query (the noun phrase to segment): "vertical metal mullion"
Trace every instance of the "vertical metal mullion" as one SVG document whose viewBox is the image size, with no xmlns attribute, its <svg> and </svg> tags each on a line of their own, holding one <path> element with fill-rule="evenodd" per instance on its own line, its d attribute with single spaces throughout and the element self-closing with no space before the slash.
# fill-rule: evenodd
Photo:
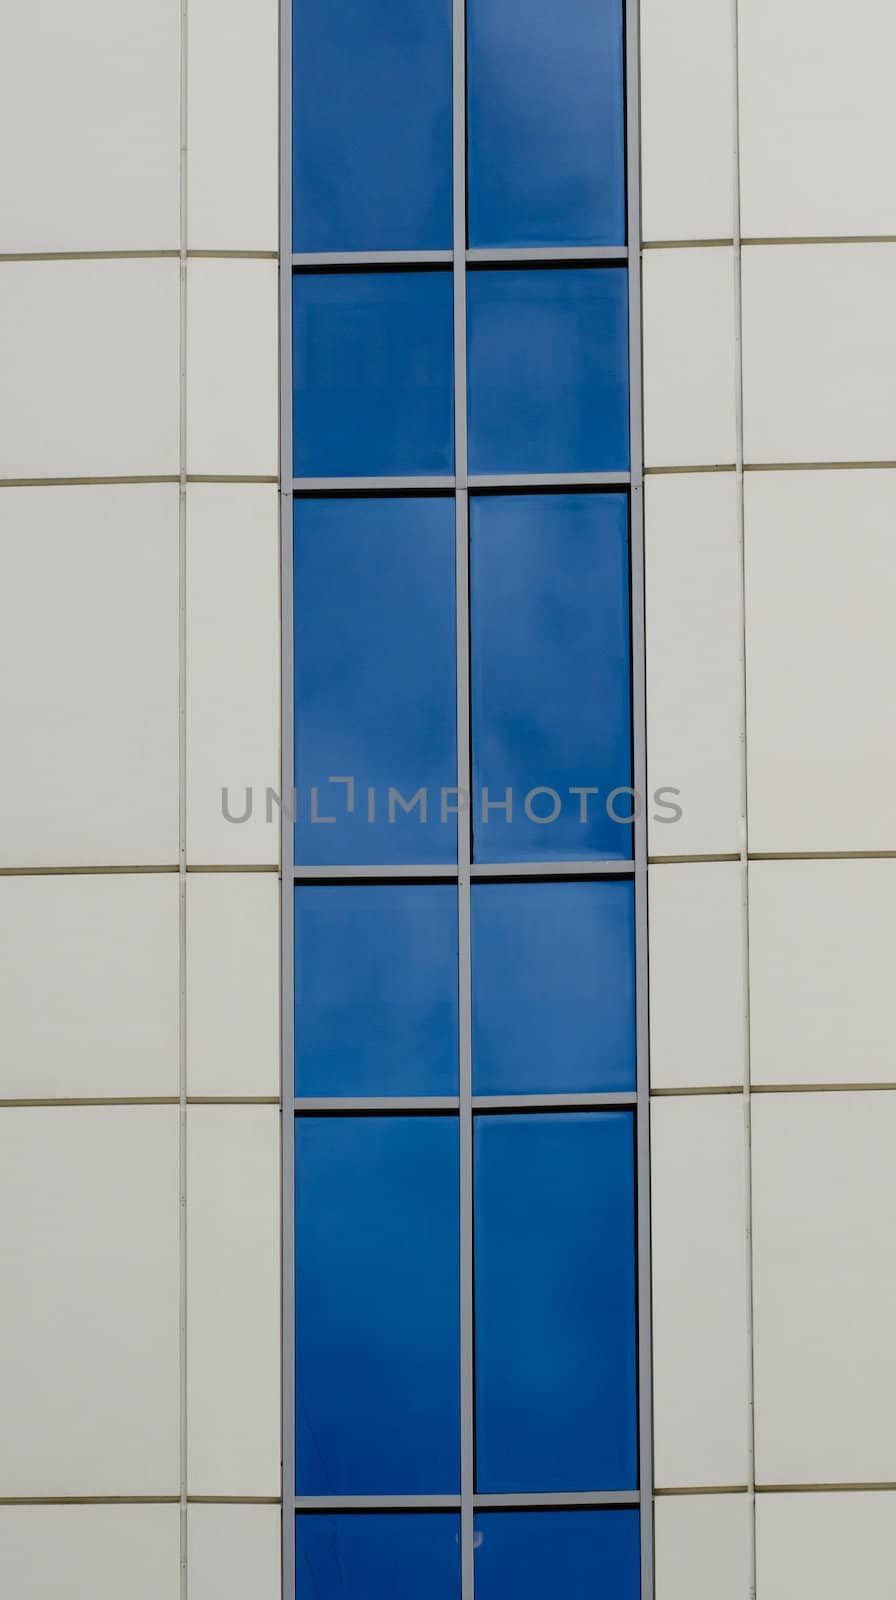
<svg viewBox="0 0 896 1600">
<path fill-rule="evenodd" d="M 641 1571 L 641 1600 L 654 1600 L 652 1364 L 650 1210 L 650 1150 L 648 946 L 646 676 L 642 402 L 640 156 L 639 77 L 639 0 L 625 0 L 627 201 L 631 479 L 630 500 L 632 651 L 632 703 L 634 787 L 641 800 L 634 826 L 636 946 L 637 1107 L 636 1111 L 637 1225 L 639 1456 Z"/>
<path fill-rule="evenodd" d="M 178 877 L 179 1063 L 178 1155 L 179 1169 L 179 1495 L 180 1560 L 179 1595 L 186 1600 L 189 1582 L 188 1559 L 189 1418 L 188 1413 L 188 1250 L 187 1186 L 188 1182 L 187 956 L 186 951 L 187 927 L 187 626 L 186 605 L 187 583 L 187 342 L 188 232 L 188 0 L 180 0 L 179 117 L 179 413 L 178 562 Z"/>
<path fill-rule="evenodd" d="M 472 1085 L 470 908 L 472 856 L 469 675 L 469 515 L 467 483 L 466 300 L 466 85 L 465 0 L 453 0 L 453 263 L 456 586 L 457 783 L 459 791 L 458 838 L 458 973 L 459 991 L 460 1393 L 461 1523 L 461 1600 L 474 1600 L 473 1549 L 474 1431 Z"/>
<path fill-rule="evenodd" d="M 281 1450 L 282 1580 L 284 1600 L 295 1600 L 295 1327 L 294 1177 L 293 958 L 294 834 L 287 801 L 294 783 L 293 722 L 293 508 L 292 373 L 292 197 L 291 166 L 292 142 L 292 0 L 280 0 L 280 35 L 279 116 L 280 120 L 279 223 L 280 400 L 281 622 L 281 758 L 280 793 L 284 798 L 280 836 L 281 936 L 280 1034 L 281 1042 L 281 1404 Z"/>
</svg>

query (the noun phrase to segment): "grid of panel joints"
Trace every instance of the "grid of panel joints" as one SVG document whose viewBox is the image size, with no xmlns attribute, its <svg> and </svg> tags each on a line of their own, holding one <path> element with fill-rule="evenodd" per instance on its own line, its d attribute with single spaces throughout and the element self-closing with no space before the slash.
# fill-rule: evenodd
<svg viewBox="0 0 896 1600">
<path fill-rule="evenodd" d="M 559 861 L 548 866 L 533 860 L 473 863 L 469 818 L 459 817 L 457 865 L 403 863 L 293 866 L 284 903 L 284 976 L 291 975 L 293 920 L 291 905 L 293 883 L 439 880 L 457 885 L 461 983 L 459 1028 L 460 1092 L 457 1096 L 305 1096 L 291 1102 L 293 1109 L 310 1113 L 417 1111 L 460 1113 L 462 1189 L 467 1188 L 468 1216 L 461 1217 L 462 1253 L 472 1257 L 472 1111 L 631 1106 L 640 1103 L 644 1077 L 644 819 L 634 822 L 634 861 Z M 638 1088 L 630 1093 L 517 1096 L 473 1095 L 470 1054 L 470 899 L 473 879 L 523 881 L 547 877 L 571 881 L 634 876 L 638 914 Z M 467 154 L 462 99 L 459 106 L 456 84 L 464 66 L 463 4 L 454 4 L 454 116 L 453 181 L 455 209 L 453 249 L 433 251 L 320 251 L 289 255 L 296 277 L 310 271 L 451 267 L 454 283 L 454 328 L 455 472 L 432 474 L 305 474 L 295 478 L 291 453 L 284 452 L 284 481 L 291 480 L 295 497 L 455 493 L 456 510 L 458 787 L 470 786 L 469 560 L 467 491 L 546 489 L 630 489 L 632 672 L 635 787 L 643 793 L 644 766 L 640 700 L 643 621 L 640 570 L 640 420 L 634 404 L 631 417 L 631 470 L 569 472 L 468 474 L 466 458 L 466 268 L 626 264 L 626 246 L 474 249 L 465 244 Z M 462 1410 L 469 1423 L 459 1496 L 300 1496 L 294 1501 L 298 1508 L 456 1508 L 462 1512 L 463 1594 L 472 1595 L 473 1508 L 638 1504 L 640 1492 L 487 1495 L 474 1493 L 472 1447 L 472 1303 L 462 1317 Z M 649 1484 L 649 1370 L 644 1360 L 644 1327 L 640 1334 L 641 1417 L 641 1484 Z M 644 1313 L 647 1249 L 646 1222 L 646 1137 L 639 1128 L 640 1283 Z M 637 384 L 639 360 L 637 265 L 630 278 L 629 346 L 636 357 L 630 369 Z M 634 92 L 638 70 L 630 43 L 628 63 L 628 145 L 631 153 L 637 120 Z M 649 1528 L 642 1529 L 642 1593 L 652 1593 Z M 630 181 L 628 197 L 629 240 L 636 240 L 638 207 L 635 183 Z M 284 518 L 284 572 L 291 575 L 292 507 Z M 292 1081 L 291 1027 L 285 1029 L 284 1083 Z M 284 821 L 285 863 L 291 862 L 295 833 Z M 283 773 L 284 793 L 294 773 L 291 749 Z M 627 5 L 629 40 L 634 37 L 635 6 Z M 284 1175 L 291 1210 L 291 1151 Z M 288 372 L 293 350 L 291 331 L 283 351 Z M 288 1433 L 294 1416 L 289 1404 L 285 1426 Z M 292 728 L 292 704 L 284 724 Z"/>
</svg>

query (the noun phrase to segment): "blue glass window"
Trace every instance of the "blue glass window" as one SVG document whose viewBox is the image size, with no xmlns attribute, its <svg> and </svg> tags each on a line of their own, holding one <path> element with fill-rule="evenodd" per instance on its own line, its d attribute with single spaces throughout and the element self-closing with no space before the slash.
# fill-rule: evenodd
<svg viewBox="0 0 896 1600">
<path fill-rule="evenodd" d="M 637 1486 L 637 1448 L 633 1117 L 627 1112 L 479 1114 L 474 1129 L 477 1489 L 484 1492 L 616 1491 Z"/>
<path fill-rule="evenodd" d="M 453 296 L 451 271 L 435 270 L 296 273 L 293 282 L 294 461 L 296 477 L 450 475 L 453 471 Z"/>
<path fill-rule="evenodd" d="M 634 895 L 632 882 L 607 880 L 599 882 L 475 883 L 472 888 L 473 1089 L 476 1094 L 571 1093 L 632 1090 L 635 1086 L 635 1004 Z"/>
<path fill-rule="evenodd" d="M 407 499 L 307 499 L 295 503 L 295 762 L 297 797 L 296 860 L 308 864 L 456 861 L 456 793 L 455 561 L 453 500 L 435 497 Z M 355 787 L 329 782 L 332 777 L 353 778 Z M 442 824 L 442 789 L 452 790 L 445 798 L 446 823 Z"/>
<path fill-rule="evenodd" d="M 625 199 L 622 0 L 472 0 L 468 0 L 469 233 L 472 246 L 609 245 L 625 242 Z"/>
<path fill-rule="evenodd" d="M 553 267 L 521 270 L 478 269 L 467 273 L 469 471 L 484 474 L 627 471 L 629 467 L 629 413 L 627 276 L 624 269 Z"/>
<path fill-rule="evenodd" d="M 615 1509 L 592 1511 L 527 1511 L 478 1513 L 474 1519 L 475 1583 L 477 1600 L 504 1600 L 546 1596 L 559 1600 L 640 1600 L 639 1516 L 637 1510 Z"/>
<path fill-rule="evenodd" d="M 298 1494 L 457 1493 L 459 1487 L 458 1392 L 458 1125 L 452 1116 L 298 1117 L 295 1132 L 296 1229 L 296 1483 Z"/>
<path fill-rule="evenodd" d="M 401 1513 L 303 1513 L 296 1518 L 296 1589 L 298 1600 L 460 1600 L 459 1516 L 445 1512 Z"/>
<path fill-rule="evenodd" d="M 631 716 L 627 502 L 622 494 L 474 496 L 471 500 L 471 575 L 473 819 L 475 857 L 482 862 L 600 858 L 630 860 L 633 797 L 612 791 L 631 786 Z M 511 788 L 512 812 L 484 806 L 483 787 L 490 802 L 503 802 Z M 574 794 L 570 790 L 597 787 L 599 794 Z"/>
<path fill-rule="evenodd" d="M 308 0 L 295 0 L 293 30 L 293 247 L 296 252 L 451 248 L 452 131 L 452 71 L 451 0 Z"/>
<path fill-rule="evenodd" d="M 370 1095 L 457 1095 L 458 1000 L 457 891 L 453 885 L 299 885 L 295 895 L 295 1018 L 296 1094 L 309 1096 Z"/>
</svg>

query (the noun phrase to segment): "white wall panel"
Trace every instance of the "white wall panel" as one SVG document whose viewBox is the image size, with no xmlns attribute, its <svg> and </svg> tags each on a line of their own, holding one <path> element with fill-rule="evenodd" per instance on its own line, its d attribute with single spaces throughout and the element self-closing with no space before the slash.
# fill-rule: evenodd
<svg viewBox="0 0 896 1600">
<path fill-rule="evenodd" d="M 893 1592 L 893 1531 L 896 1514 L 896 1494 L 882 1493 L 809 1493 L 761 1496 L 757 1503 L 757 1592 L 760 1600 L 841 1600 L 847 1595 L 861 1596 L 861 1600 L 890 1600 Z"/>
<path fill-rule="evenodd" d="M 739 1095 L 656 1098 L 651 1107 L 651 1163 L 654 1385 L 654 1474 L 659 1487 L 726 1486 L 747 1482 L 748 1372 L 743 1105 Z"/>
<path fill-rule="evenodd" d="M 896 1045 L 893 1022 L 893 976 L 896 971 L 896 860 L 816 860 L 755 862 L 750 866 L 750 980 L 752 1081 L 759 1084 L 896 1082 Z"/>
<path fill-rule="evenodd" d="M 171 0 L 76 0 L 44 0 L 5 7 L 0 67 L 0 253 L 177 249 L 178 242 L 179 170 L 180 7 Z"/>
<path fill-rule="evenodd" d="M 741 1086 L 744 1076 L 743 922 L 740 865 L 732 862 L 653 864 L 649 870 L 649 956 L 651 1084 L 654 1089 Z"/>
<path fill-rule="evenodd" d="M 178 834 L 178 497 L 176 484 L 11 488 L 0 491 L 0 708 L 4 729 L 5 782 L 0 787 L 0 864 L 16 866 L 170 865 L 176 863 Z"/>
<path fill-rule="evenodd" d="M 147 874 L 0 876 L 0 1015 L 3 1019 L 3 1043 L 0 1052 L 0 1098 L 101 1097 L 159 1096 L 177 1094 L 179 1051 L 178 881 L 175 874 Z"/>
<path fill-rule="evenodd" d="M 269 786 L 280 792 L 279 702 L 280 680 L 278 492 L 274 484 L 191 484 L 187 504 L 187 860 L 200 864 L 267 864 L 279 860 L 280 811 L 273 808 L 271 822 L 266 819 L 266 791 Z M 251 791 L 252 813 L 244 823 L 227 821 L 221 791 L 227 789 L 229 816 L 245 815 L 247 787 Z"/>
<path fill-rule="evenodd" d="M 892 686 L 896 678 L 896 562 L 893 558 L 893 528 L 896 523 L 896 472 L 750 473 L 746 482 L 746 634 L 750 847 L 754 852 L 896 850 L 896 745 L 888 735 L 892 720 Z"/>
<path fill-rule="evenodd" d="M 647 665 L 647 753 L 649 794 L 666 785 L 679 789 L 680 819 L 670 823 L 668 811 L 647 806 L 650 855 L 725 854 L 739 851 L 741 808 L 741 669 L 736 487 L 734 474 L 685 474 L 651 476 L 645 484 L 645 589 Z"/>
<path fill-rule="evenodd" d="M 8 1108 L 0 1112 L 0 1255 L 4 1263 L 4 1315 L 0 1322 L 0 1367 L 7 1376 L 3 1411 L 4 1447 L 0 1457 L 0 1497 L 95 1496 L 166 1496 L 178 1493 L 178 1114 L 175 1106 L 105 1107 Z"/>
<path fill-rule="evenodd" d="M 743 366 L 744 452 L 747 463 L 875 462 L 896 460 L 896 320 L 892 315 L 892 289 L 896 267 L 896 243 L 828 244 L 747 248 L 743 254 Z"/>
<path fill-rule="evenodd" d="M 280 1398 L 279 1109 L 273 1106 L 192 1106 L 188 1114 L 188 1183 L 187 1187 L 188 1267 L 188 1475 L 191 1494 L 265 1496 L 280 1494 Z"/>
<path fill-rule="evenodd" d="M 680 1496 L 659 1498 L 654 1505 L 656 1600 L 750 1600 L 752 1579 L 749 1534 L 749 1507 L 747 1495 Z"/>
<path fill-rule="evenodd" d="M 115 259 L 0 262 L 0 479 L 160 476 L 178 473 L 178 263 L 174 260 Z"/>
<path fill-rule="evenodd" d="M 188 236 L 191 249 L 276 251 L 278 242 L 278 52 L 279 18 L 277 0 L 253 0 L 251 7 L 242 0 L 189 0 L 188 96 L 189 118 L 188 157 Z"/>
<path fill-rule="evenodd" d="M 738 7 L 740 88 L 742 215 L 745 236 L 802 237 L 896 234 L 896 190 L 892 153 L 896 142 L 896 103 L 892 90 L 892 63 L 896 45 L 896 16 L 889 0 L 851 0 L 848 8 L 833 0 L 741 0 Z"/>
<path fill-rule="evenodd" d="M 0 1505 L 0 1537 L 6 1593 L 18 1600 L 46 1600 L 65 1595 L 77 1600 L 121 1600 L 177 1600 L 180 1594 L 179 1507 L 166 1505 Z"/>
<path fill-rule="evenodd" d="M 734 45 L 731 9 L 715 0 L 680 0 L 673 6 L 666 0 L 640 0 L 642 235 L 646 241 L 731 238 L 733 226 L 734 159 Z"/>
<path fill-rule="evenodd" d="M 755 1095 L 752 1106 L 756 1476 L 764 1484 L 883 1483 L 896 1481 L 896 1186 L 893 1153 L 896 1143 L 896 1096 L 886 1092 Z"/>
<path fill-rule="evenodd" d="M 732 250 L 724 248 L 652 250 L 643 257 L 644 454 L 646 467 L 726 465 L 735 460 L 734 278 Z"/>
<path fill-rule="evenodd" d="M 280 1600 L 280 1508 L 275 1505 L 230 1505 L 192 1504 L 188 1513 L 188 1593 L 191 1600 Z"/>
<path fill-rule="evenodd" d="M 278 429 L 277 264 L 266 260 L 194 259 L 189 263 L 187 301 L 187 468 L 192 475 L 275 476 L 278 471 Z"/>
</svg>

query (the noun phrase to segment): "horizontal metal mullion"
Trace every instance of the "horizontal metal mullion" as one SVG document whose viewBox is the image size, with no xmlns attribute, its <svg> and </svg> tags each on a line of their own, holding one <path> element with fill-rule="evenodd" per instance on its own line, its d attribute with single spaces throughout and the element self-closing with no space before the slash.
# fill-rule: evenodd
<svg viewBox="0 0 896 1600">
<path fill-rule="evenodd" d="M 459 1109 L 459 1098 L 455 1096 L 345 1096 L 341 1097 L 296 1097 L 294 1101 L 295 1114 L 311 1114 L 323 1112 L 350 1113 L 362 1112 L 455 1111 Z"/>
<path fill-rule="evenodd" d="M 425 491 L 451 493 L 456 487 L 455 476 L 446 474 L 437 476 L 311 477 L 292 479 L 293 495 L 330 493 L 403 492 Z M 539 489 L 589 488 L 624 489 L 630 487 L 631 477 L 629 472 L 612 472 L 525 474 L 477 474 L 468 476 L 467 485 L 471 491 L 495 489 L 518 490 L 534 488 Z"/>
<path fill-rule="evenodd" d="M 452 265 L 454 252 L 449 249 L 369 252 L 295 252 L 292 256 L 292 268 L 307 271 L 317 268 L 350 267 L 428 266 Z"/>
<path fill-rule="evenodd" d="M 495 1509 L 509 1509 L 581 1507 L 618 1507 L 639 1505 L 641 1497 L 638 1490 L 621 1491 L 517 1494 L 507 1493 L 474 1493 L 474 1508 L 478 1510 Z"/>
<path fill-rule="evenodd" d="M 313 477 L 293 479 L 293 494 L 335 492 L 352 493 L 366 492 L 417 491 L 423 490 L 451 492 L 455 485 L 454 475 L 435 476 L 349 477 Z"/>
<path fill-rule="evenodd" d="M 451 865 L 367 865 L 305 866 L 297 865 L 294 869 L 295 882 L 345 881 L 366 881 L 377 882 L 397 880 L 434 880 L 457 881 L 458 867 Z"/>
<path fill-rule="evenodd" d="M 624 245 L 612 246 L 533 247 L 469 248 L 466 252 L 466 262 L 473 266 L 500 266 L 531 263 L 566 263 L 625 264 L 628 259 L 628 249 Z"/>
<path fill-rule="evenodd" d="M 634 864 L 629 861 L 589 860 L 542 862 L 475 863 L 467 870 L 474 880 L 504 879 L 527 880 L 578 878 L 630 877 L 634 872 Z M 295 882 L 355 881 L 384 882 L 399 880 L 429 881 L 436 880 L 449 882 L 458 881 L 459 869 L 454 865 L 410 864 L 365 865 L 294 866 Z"/>
<path fill-rule="evenodd" d="M 505 1110 L 509 1111 L 530 1109 L 555 1110 L 587 1108 L 596 1109 L 615 1107 L 634 1107 L 637 1103 L 636 1092 L 616 1091 L 588 1093 L 551 1093 L 543 1094 L 473 1095 L 473 1111 Z"/>
<path fill-rule="evenodd" d="M 629 471 L 601 472 L 532 474 L 470 474 L 467 481 L 470 492 L 479 489 L 550 488 L 588 487 L 595 488 L 625 488 L 630 485 L 631 475 Z"/>
<path fill-rule="evenodd" d="M 550 1493 L 473 1493 L 474 1509 L 526 1509 L 580 1507 L 619 1507 L 640 1505 L 641 1496 L 638 1490 Z M 305 1512 L 341 1510 L 353 1511 L 378 1510 L 456 1510 L 460 1508 L 460 1495 L 323 1495 L 319 1496 L 297 1496 L 294 1503 L 296 1511 Z"/>
<path fill-rule="evenodd" d="M 294 1110 L 297 1115 L 326 1113 L 343 1114 L 403 1112 L 453 1112 L 459 1109 L 459 1096 L 301 1096 L 294 1099 Z M 472 1095 L 473 1111 L 594 1109 L 636 1106 L 637 1094 L 626 1091 L 599 1091 L 590 1093 L 568 1093 Z"/>
<path fill-rule="evenodd" d="M 460 1509 L 460 1495 L 357 1495 L 325 1495 L 321 1496 L 297 1496 L 294 1503 L 296 1511 L 363 1510 L 393 1510 Z"/>
<path fill-rule="evenodd" d="M 537 879 L 542 878 L 585 877 L 607 877 L 630 876 L 634 874 L 634 863 L 629 861 L 579 860 L 497 863 L 476 863 L 470 869 L 472 877 L 478 879 L 509 878 Z"/>
</svg>

